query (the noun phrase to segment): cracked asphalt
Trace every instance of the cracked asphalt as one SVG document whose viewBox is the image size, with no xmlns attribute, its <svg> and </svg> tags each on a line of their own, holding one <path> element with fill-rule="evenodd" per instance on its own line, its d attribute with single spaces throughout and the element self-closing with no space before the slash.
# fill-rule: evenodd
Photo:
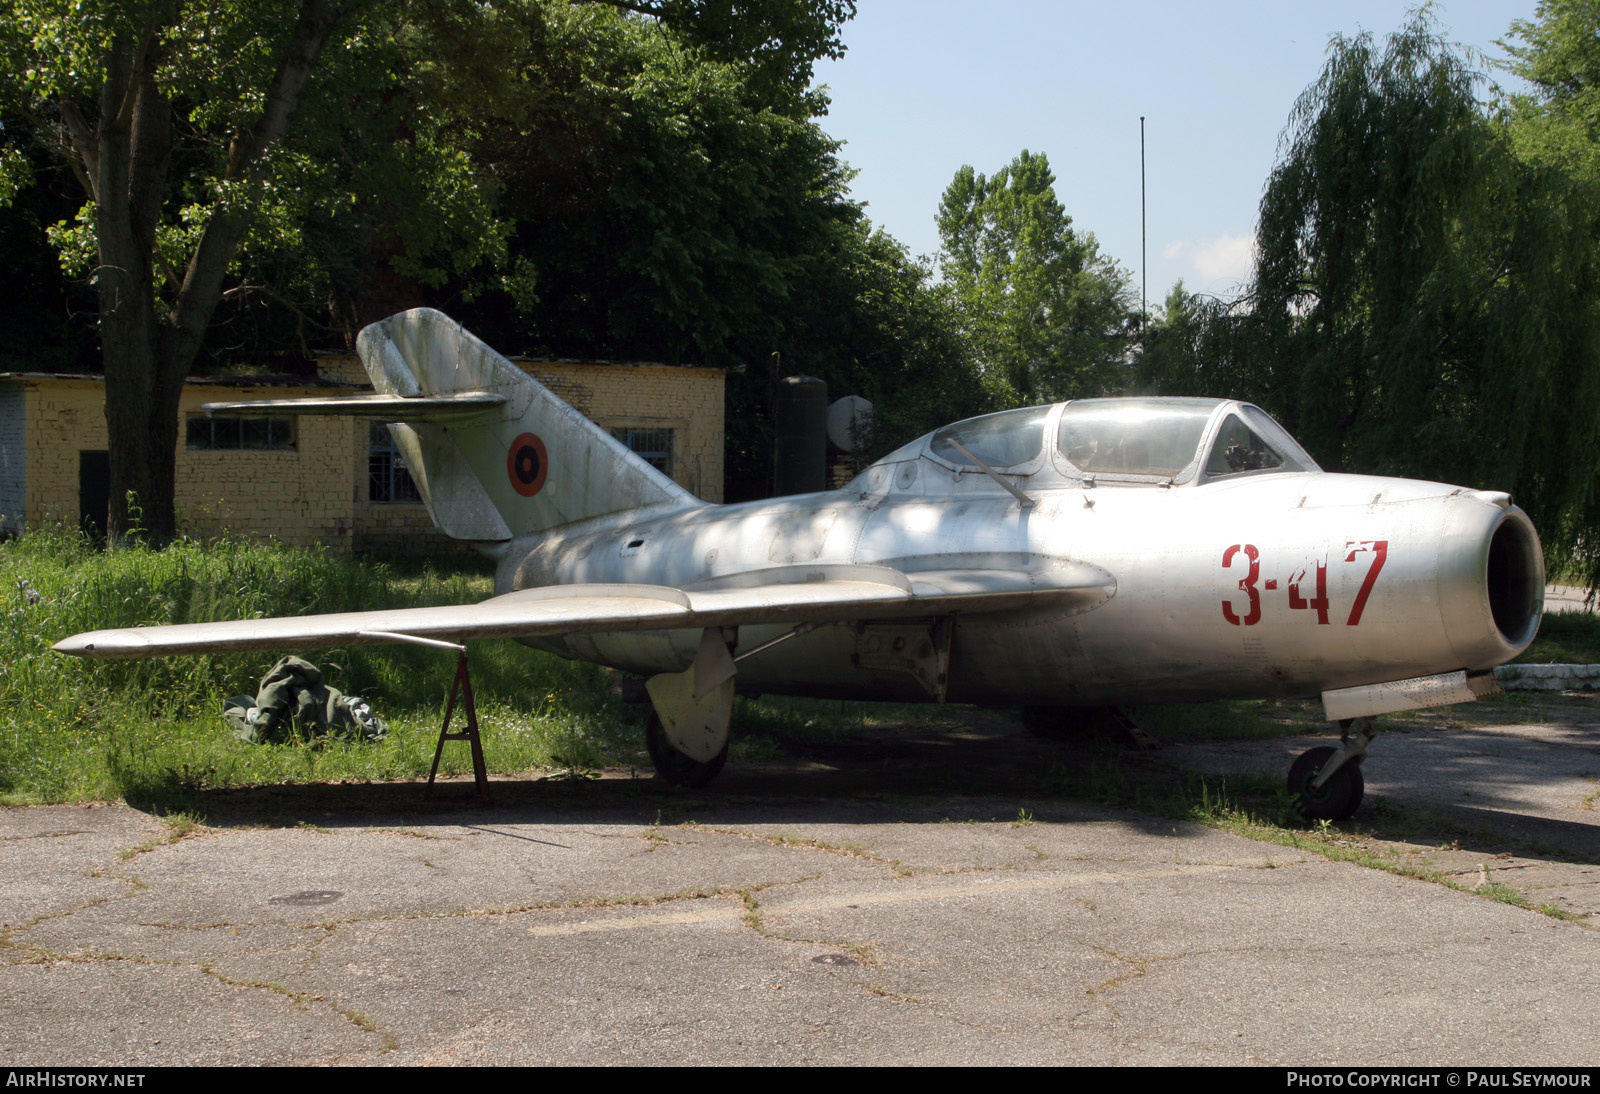
<svg viewBox="0 0 1600 1094">
<path fill-rule="evenodd" d="M 1600 1060 L 1600 931 L 1480 896 L 1194 825 L 1066 802 L 1023 789 L 1053 753 L 1007 726 L 927 728 L 787 765 L 734 765 L 712 791 L 672 793 L 618 771 L 594 781 L 496 781 L 497 807 L 423 806 L 418 785 L 283 787 L 206 795 L 207 825 L 189 830 L 123 804 L 0 810 L 0 1065 L 497 1064 L 1594 1064 Z"/>
</svg>

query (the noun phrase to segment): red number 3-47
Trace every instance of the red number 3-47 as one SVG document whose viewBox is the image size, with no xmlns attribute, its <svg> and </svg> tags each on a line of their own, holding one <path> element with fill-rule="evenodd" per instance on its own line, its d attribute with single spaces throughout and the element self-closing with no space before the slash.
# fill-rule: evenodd
<svg viewBox="0 0 1600 1094">
<path fill-rule="evenodd" d="M 1244 616 L 1240 617 L 1229 600 L 1223 600 L 1222 605 L 1223 615 L 1230 624 L 1247 626 L 1257 624 L 1261 618 L 1261 601 L 1257 586 L 1260 570 L 1258 548 L 1249 544 L 1234 544 L 1224 552 L 1222 563 L 1224 569 L 1230 568 L 1236 556 L 1242 551 L 1248 562 L 1247 574 L 1238 581 L 1238 589 L 1248 595 L 1248 608 Z"/>
<path fill-rule="evenodd" d="M 1351 541 L 1346 543 L 1347 552 L 1345 562 L 1354 562 L 1358 554 L 1368 551 L 1373 552 L 1373 559 L 1356 597 L 1346 625 L 1354 626 L 1359 624 L 1370 594 L 1387 557 L 1388 540 L 1374 540 L 1372 541 Z"/>
</svg>

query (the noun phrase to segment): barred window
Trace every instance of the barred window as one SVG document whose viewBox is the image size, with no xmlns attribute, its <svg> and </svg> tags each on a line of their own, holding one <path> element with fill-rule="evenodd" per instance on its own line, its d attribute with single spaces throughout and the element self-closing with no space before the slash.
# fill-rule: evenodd
<svg viewBox="0 0 1600 1094">
<path fill-rule="evenodd" d="M 387 426 L 378 422 L 370 422 L 369 427 L 369 500 L 376 502 L 420 503 L 420 494 L 415 483 L 404 464 L 399 451 Z"/>
<path fill-rule="evenodd" d="M 192 414 L 187 417 L 186 430 L 186 447 L 192 450 L 249 450 L 292 451 L 296 448 L 293 418 L 283 417 L 274 418 L 256 417 L 249 418 L 209 417 L 202 414 Z"/>
<path fill-rule="evenodd" d="M 674 430 L 667 428 L 616 427 L 611 429 L 611 435 L 660 471 L 670 476 L 672 472 L 673 442 Z"/>
</svg>

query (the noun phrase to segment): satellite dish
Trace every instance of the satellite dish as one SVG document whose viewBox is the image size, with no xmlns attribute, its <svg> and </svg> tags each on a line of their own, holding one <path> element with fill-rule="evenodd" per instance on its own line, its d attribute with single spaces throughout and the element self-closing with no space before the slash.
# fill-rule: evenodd
<svg viewBox="0 0 1600 1094">
<path fill-rule="evenodd" d="M 852 395 L 840 398 L 827 408 L 826 417 L 828 438 L 840 451 L 853 454 L 857 445 L 857 438 L 865 435 L 872 427 L 872 404 L 863 397 Z"/>
</svg>

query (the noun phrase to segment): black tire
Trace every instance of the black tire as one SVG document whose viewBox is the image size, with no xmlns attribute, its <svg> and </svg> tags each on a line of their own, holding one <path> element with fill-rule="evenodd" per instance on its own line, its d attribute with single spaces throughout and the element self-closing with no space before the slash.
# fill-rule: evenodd
<svg viewBox="0 0 1600 1094">
<path fill-rule="evenodd" d="M 658 775 L 669 785 L 693 788 L 705 786 L 720 773 L 727 760 L 728 748 L 726 742 L 718 754 L 709 761 L 703 762 L 697 761 L 675 749 L 668 740 L 658 716 L 652 709 L 646 720 L 646 741 L 648 751 Z"/>
<path fill-rule="evenodd" d="M 1344 821 L 1355 813 L 1364 796 L 1364 781 L 1359 761 L 1346 762 L 1319 790 L 1313 791 L 1311 787 L 1321 769 L 1338 750 L 1331 746 L 1320 746 L 1303 752 L 1292 764 L 1288 778 L 1289 792 L 1298 800 L 1302 813 L 1310 820 Z"/>
<path fill-rule="evenodd" d="M 651 702 L 646 685 L 646 678 L 641 676 L 625 675 L 621 677 L 619 688 L 621 700 L 628 705 L 640 706 Z"/>
</svg>

